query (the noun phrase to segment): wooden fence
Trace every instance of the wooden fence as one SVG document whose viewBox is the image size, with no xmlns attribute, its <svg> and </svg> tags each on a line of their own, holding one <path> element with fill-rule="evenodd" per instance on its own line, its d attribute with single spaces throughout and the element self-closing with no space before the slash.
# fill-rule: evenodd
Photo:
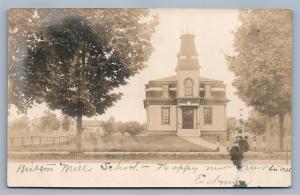
<svg viewBox="0 0 300 195">
<path fill-rule="evenodd" d="M 51 135 L 53 136 L 28 136 L 12 137 L 8 137 L 8 146 L 16 147 L 19 146 L 35 146 L 44 145 L 63 144 L 68 144 L 72 142 L 76 139 L 75 135 L 63 135 L 57 136 Z"/>
<path fill-rule="evenodd" d="M 262 152 L 266 150 L 266 147 L 269 147 L 273 151 L 279 150 L 279 138 L 277 137 L 273 137 L 269 138 L 269 143 L 267 143 L 265 135 L 260 135 L 262 136 L 248 136 L 247 139 L 246 139 L 249 145 L 249 150 L 252 151 L 260 151 Z M 216 140 L 217 145 L 225 146 L 227 148 L 228 152 L 229 150 L 234 144 L 238 139 L 238 136 L 218 136 L 217 135 Z M 291 138 L 290 136 L 286 136 L 284 139 L 284 150 L 286 151 L 290 151 L 291 149 Z"/>
<path fill-rule="evenodd" d="M 34 146 L 38 146 L 58 144 L 68 144 L 74 142 L 76 138 L 76 135 L 42 135 L 24 136 L 20 136 L 8 137 L 8 146 L 11 147 Z M 269 143 L 267 143 L 264 135 L 260 136 L 248 136 L 247 141 L 249 144 L 249 150 L 251 151 L 264 152 L 268 144 L 273 152 L 279 150 L 279 141 L 278 137 L 274 137 L 269 140 Z M 216 136 L 209 141 L 214 143 L 220 146 L 226 147 L 227 151 L 231 150 L 230 149 L 239 138 L 236 136 L 223 136 Z M 291 136 L 285 137 L 284 142 L 284 151 L 291 151 Z M 82 139 L 92 138 L 96 136 L 96 134 L 84 133 L 82 135 Z"/>
</svg>

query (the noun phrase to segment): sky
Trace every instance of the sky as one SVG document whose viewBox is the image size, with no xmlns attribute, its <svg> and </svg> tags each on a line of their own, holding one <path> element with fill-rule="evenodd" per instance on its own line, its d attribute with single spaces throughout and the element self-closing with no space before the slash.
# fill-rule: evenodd
<svg viewBox="0 0 300 195">
<path fill-rule="evenodd" d="M 207 77 L 223 81 L 226 86 L 226 93 L 227 97 L 230 101 L 227 105 L 227 115 L 239 118 L 242 110 L 243 117 L 247 118 L 249 109 L 235 94 L 236 90 L 232 85 L 234 78 L 234 74 L 228 71 L 225 56 L 227 54 L 231 55 L 234 53 L 233 48 L 233 31 L 239 26 L 238 14 L 238 10 L 188 9 L 155 9 L 150 11 L 154 14 L 158 14 L 160 23 L 156 28 L 156 31 L 152 38 L 152 42 L 154 50 L 150 58 L 146 63 L 149 66 L 143 70 L 138 74 L 130 79 L 127 85 L 115 90 L 124 94 L 121 100 L 117 101 L 114 106 L 106 110 L 106 113 L 100 116 L 92 117 L 92 119 L 105 120 L 112 116 L 117 120 L 124 121 L 133 121 L 146 122 L 146 112 L 143 106 L 143 100 L 145 97 L 145 85 L 148 81 L 164 77 L 175 75 L 175 68 L 177 64 L 177 55 L 180 45 L 180 35 L 183 33 L 191 33 L 195 34 L 196 49 L 199 55 L 200 73 L 200 77 Z M 39 105 L 28 113 L 29 118 L 39 117 L 43 110 L 47 110 L 46 105 Z M 10 109 L 10 118 L 21 117 L 16 114 L 16 108 Z M 55 112 L 60 115 L 59 111 Z"/>
</svg>

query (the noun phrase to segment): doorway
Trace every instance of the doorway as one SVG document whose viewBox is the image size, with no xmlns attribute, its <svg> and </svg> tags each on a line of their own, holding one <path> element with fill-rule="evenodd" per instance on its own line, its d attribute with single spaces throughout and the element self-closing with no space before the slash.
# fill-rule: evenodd
<svg viewBox="0 0 300 195">
<path fill-rule="evenodd" d="M 183 108 L 182 111 L 182 128 L 185 129 L 193 129 L 194 127 L 194 109 L 192 108 Z"/>
</svg>

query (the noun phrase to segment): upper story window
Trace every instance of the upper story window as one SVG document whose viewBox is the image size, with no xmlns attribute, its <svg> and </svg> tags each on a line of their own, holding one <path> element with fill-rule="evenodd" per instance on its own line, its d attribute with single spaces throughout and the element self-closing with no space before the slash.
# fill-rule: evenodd
<svg viewBox="0 0 300 195">
<path fill-rule="evenodd" d="M 225 96 L 225 91 L 212 91 L 211 97 L 213 98 L 211 99 L 221 99 L 221 100 L 225 99 L 226 95 Z"/>
<path fill-rule="evenodd" d="M 169 98 L 169 89 L 168 85 L 163 85 L 162 88 L 162 98 Z"/>
<path fill-rule="evenodd" d="M 162 107 L 161 110 L 161 124 L 164 125 L 169 125 L 170 123 L 170 107 Z"/>
<path fill-rule="evenodd" d="M 193 86 L 194 84 L 192 79 L 189 78 L 185 80 L 184 83 L 184 93 L 186 97 L 193 96 Z"/>
<path fill-rule="evenodd" d="M 211 86 L 209 85 L 205 85 L 205 97 L 206 99 L 210 99 L 211 97 Z"/>
<path fill-rule="evenodd" d="M 212 125 L 212 108 L 210 107 L 204 107 L 204 125 Z"/>
<path fill-rule="evenodd" d="M 205 85 L 204 84 L 200 84 L 199 94 L 200 98 L 204 98 L 205 96 Z"/>
</svg>

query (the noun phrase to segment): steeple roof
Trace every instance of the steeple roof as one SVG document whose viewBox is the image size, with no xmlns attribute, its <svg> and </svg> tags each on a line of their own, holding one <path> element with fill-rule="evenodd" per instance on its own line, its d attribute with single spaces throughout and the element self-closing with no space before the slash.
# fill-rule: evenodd
<svg viewBox="0 0 300 195">
<path fill-rule="evenodd" d="M 180 37 L 181 42 L 180 49 L 180 50 L 177 56 L 178 60 L 176 70 L 198 70 L 199 68 L 198 58 L 198 54 L 196 50 L 195 43 L 194 38 L 195 40 L 195 35 L 193 34 L 182 34 Z"/>
<path fill-rule="evenodd" d="M 195 45 L 194 41 L 195 35 L 191 34 L 183 34 L 182 36 L 181 34 L 180 40 L 181 38 L 181 43 L 179 55 L 182 56 L 195 56 L 199 55 L 197 54 Z"/>
</svg>

